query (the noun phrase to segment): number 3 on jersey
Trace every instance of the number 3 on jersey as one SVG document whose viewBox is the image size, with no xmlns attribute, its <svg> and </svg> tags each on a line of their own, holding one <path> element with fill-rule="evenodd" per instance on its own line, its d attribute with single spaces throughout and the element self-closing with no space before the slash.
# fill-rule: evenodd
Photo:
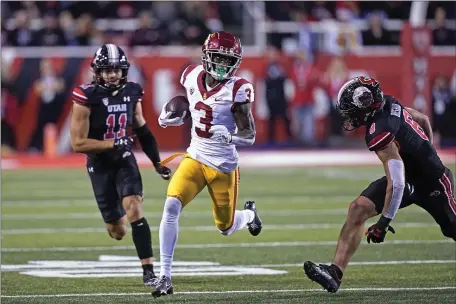
<svg viewBox="0 0 456 304">
<path fill-rule="evenodd" d="M 204 129 L 198 128 L 200 127 L 195 126 L 195 131 L 198 136 L 204 138 L 210 138 L 212 135 L 209 131 L 212 126 L 211 121 L 212 123 L 213 117 L 213 112 L 212 108 L 208 105 L 200 101 L 195 104 L 195 109 L 197 110 L 204 111 L 205 115 L 201 118 L 200 119 L 200 123 L 204 125 Z"/>
<path fill-rule="evenodd" d="M 116 115 L 114 114 L 109 114 L 109 115 L 106 120 L 107 130 L 104 135 L 104 140 L 112 140 L 112 139 L 121 137 L 125 136 L 126 130 L 127 117 L 126 113 L 123 113 L 119 116 L 118 121 L 118 132 L 114 133 L 114 129 L 116 129 Z"/>
<path fill-rule="evenodd" d="M 426 134 L 423 129 L 418 123 L 414 121 L 412 116 L 409 112 L 404 109 L 403 108 L 403 113 L 406 123 L 410 125 L 421 138 L 427 141 L 429 140 Z"/>
</svg>

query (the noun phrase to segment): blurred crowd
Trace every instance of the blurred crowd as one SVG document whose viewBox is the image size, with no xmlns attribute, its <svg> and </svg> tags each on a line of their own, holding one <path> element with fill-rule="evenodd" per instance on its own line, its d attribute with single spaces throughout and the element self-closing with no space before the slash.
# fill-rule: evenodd
<svg viewBox="0 0 456 304">
<path fill-rule="evenodd" d="M 239 15 L 234 13 L 239 3 L 233 2 L 189 2 L 117 1 L 113 2 L 101 1 L 92 2 L 82 1 L 53 1 L 35 2 L 23 1 L 19 2 L 2 1 L 2 45 L 19 46 L 54 46 L 75 45 L 80 46 L 104 44 L 108 41 L 123 45 L 183 45 L 200 44 L 210 32 L 221 30 L 240 24 Z M 134 26 L 125 26 L 125 29 L 111 28 L 99 21 L 107 19 L 125 23 L 125 20 L 134 20 Z"/>
<path fill-rule="evenodd" d="M 254 14 L 240 1 L 167 2 L 163 1 L 45 1 L 41 2 L 23 1 L 2 1 L 2 46 L 32 46 L 97 45 L 109 42 L 125 45 L 200 45 L 208 33 L 224 29 L 242 37 L 244 16 Z M 399 45 L 400 29 L 388 29 L 385 25 L 390 20 L 405 20 L 409 19 L 411 2 L 407 1 L 310 1 L 303 2 L 291 1 L 266 1 L 264 5 L 268 20 L 283 21 L 295 20 L 300 23 L 299 39 L 301 44 L 313 50 L 324 50 L 337 53 L 340 48 L 351 49 L 361 45 Z M 455 18 L 455 5 L 451 2 L 429 2 L 427 18 L 432 21 L 434 45 L 454 45 L 456 41 L 454 27 L 448 27 L 446 20 Z M 296 34 L 268 34 L 269 42 L 281 48 L 283 39 Z M 355 22 L 359 20 L 367 20 L 369 25 L 364 29 L 360 29 Z M 320 22 L 324 30 L 314 31 L 309 24 Z M 121 26 L 111 27 L 109 23 L 103 23 L 102 20 L 115 20 L 118 25 L 122 19 Z"/>
</svg>

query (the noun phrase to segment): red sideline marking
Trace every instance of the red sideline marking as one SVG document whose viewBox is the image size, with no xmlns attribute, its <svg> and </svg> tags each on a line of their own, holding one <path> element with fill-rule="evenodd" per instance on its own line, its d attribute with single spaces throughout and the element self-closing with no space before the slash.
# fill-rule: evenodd
<svg viewBox="0 0 456 304">
<path fill-rule="evenodd" d="M 293 151 L 241 151 L 240 156 L 240 167 L 246 168 L 297 167 L 343 166 L 381 165 L 375 154 L 366 150 L 322 150 L 304 151 L 295 150 Z M 9 169 L 44 169 L 48 168 L 55 169 L 79 168 L 84 169 L 86 158 L 83 154 L 70 154 L 68 155 L 50 159 L 40 156 L 21 155 L 10 157 L 2 157 L 2 168 L 6 170 Z M 456 149 L 451 150 L 442 150 L 438 151 L 440 157 L 446 165 L 456 164 Z M 141 168 L 151 168 L 152 165 L 149 159 L 141 151 L 135 154 Z M 178 158 L 170 163 L 170 167 L 176 167 L 182 159 Z M 173 153 L 162 153 L 163 159 Z"/>
</svg>

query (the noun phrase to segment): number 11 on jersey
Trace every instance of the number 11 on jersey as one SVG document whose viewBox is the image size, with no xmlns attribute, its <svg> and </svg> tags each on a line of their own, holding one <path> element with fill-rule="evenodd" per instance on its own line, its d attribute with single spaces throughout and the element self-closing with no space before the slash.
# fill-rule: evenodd
<svg viewBox="0 0 456 304">
<path fill-rule="evenodd" d="M 118 123 L 116 126 L 116 115 L 114 114 L 109 114 L 109 115 L 106 120 L 107 129 L 104 135 L 104 140 L 110 140 L 121 137 L 125 136 L 126 133 L 127 115 L 126 113 L 122 113 L 119 117 L 118 119 Z M 113 131 L 115 130 L 118 125 L 118 132 L 116 133 Z"/>
</svg>

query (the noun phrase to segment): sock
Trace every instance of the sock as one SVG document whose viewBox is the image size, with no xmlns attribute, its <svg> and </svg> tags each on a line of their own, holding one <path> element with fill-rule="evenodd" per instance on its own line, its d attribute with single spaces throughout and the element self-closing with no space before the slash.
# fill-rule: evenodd
<svg viewBox="0 0 456 304">
<path fill-rule="evenodd" d="M 230 235 L 234 232 L 242 229 L 246 227 L 247 224 L 253 221 L 255 213 L 251 210 L 235 210 L 235 214 L 232 226 L 228 230 L 222 231 L 220 232 L 224 235 Z"/>
<path fill-rule="evenodd" d="M 146 272 L 153 272 L 153 265 L 151 264 L 142 264 L 143 271 L 144 275 Z"/>
<path fill-rule="evenodd" d="M 172 197 L 168 197 L 165 202 L 165 204 L 159 231 L 160 251 L 160 259 L 161 267 L 160 276 L 165 276 L 171 278 L 171 271 L 173 259 L 174 251 L 177 242 L 179 226 L 179 217 L 182 207 L 181 201 L 176 198 Z"/>
<path fill-rule="evenodd" d="M 153 255 L 150 229 L 147 221 L 144 217 L 139 220 L 131 223 L 132 233 L 133 242 L 134 242 L 139 259 L 151 258 Z"/>
<path fill-rule="evenodd" d="M 342 281 L 343 274 L 342 270 L 336 265 L 335 264 L 331 264 L 331 266 L 330 266 L 336 273 L 340 281 L 341 279 Z"/>
</svg>

